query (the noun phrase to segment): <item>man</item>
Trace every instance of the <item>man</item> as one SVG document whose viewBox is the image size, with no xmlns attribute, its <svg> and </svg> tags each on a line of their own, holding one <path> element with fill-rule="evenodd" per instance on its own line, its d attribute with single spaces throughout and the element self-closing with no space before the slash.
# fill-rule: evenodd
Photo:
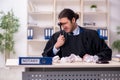
<svg viewBox="0 0 120 80">
<path fill-rule="evenodd" d="M 78 14 L 74 13 L 75 12 L 70 9 L 65 9 L 59 14 L 58 18 L 60 22 L 61 28 L 62 26 L 62 31 L 56 32 L 48 42 L 46 45 L 46 46 L 43 53 L 41 54 L 45 57 L 53 57 L 57 55 L 60 57 L 66 57 L 71 55 L 72 54 L 79 55 L 82 59 L 83 57 L 83 60 L 87 58 L 87 57 L 89 58 L 91 56 L 95 56 L 99 59 L 97 60 L 106 61 L 112 60 L 111 59 L 112 52 L 111 50 L 106 44 L 103 39 L 99 38 L 98 34 L 95 30 L 91 30 L 83 28 L 78 25 L 77 24 L 76 22 L 79 17 Z"/>
</svg>

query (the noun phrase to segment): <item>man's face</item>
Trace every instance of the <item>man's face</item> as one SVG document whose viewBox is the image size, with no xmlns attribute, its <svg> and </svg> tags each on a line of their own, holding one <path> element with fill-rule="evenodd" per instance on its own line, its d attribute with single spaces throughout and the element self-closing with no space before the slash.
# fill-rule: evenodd
<svg viewBox="0 0 120 80">
<path fill-rule="evenodd" d="M 73 20 L 71 21 L 67 18 L 62 18 L 60 19 L 59 20 L 62 25 L 61 26 L 64 31 L 68 33 L 73 31 L 74 30 L 75 22 L 73 17 Z"/>
</svg>

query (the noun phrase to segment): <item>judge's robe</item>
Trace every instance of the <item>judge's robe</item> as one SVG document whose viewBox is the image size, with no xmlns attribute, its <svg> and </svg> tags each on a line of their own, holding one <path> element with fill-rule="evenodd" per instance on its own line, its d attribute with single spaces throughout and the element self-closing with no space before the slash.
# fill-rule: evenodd
<svg viewBox="0 0 120 80">
<path fill-rule="evenodd" d="M 103 39 L 99 38 L 99 36 L 97 32 L 98 31 L 87 29 L 80 27 L 80 34 L 78 35 L 71 35 L 67 33 L 66 34 L 63 30 L 64 33 L 65 41 L 64 45 L 59 48 L 61 49 L 57 52 L 56 56 L 57 54 L 60 58 L 63 57 L 71 56 L 69 55 L 72 54 L 79 55 L 82 59 L 84 55 L 87 54 L 92 55 L 92 56 L 96 55 L 100 58 L 98 59 L 101 60 L 107 61 L 111 60 L 112 51 L 107 45 Z M 56 42 L 58 37 L 59 37 L 60 33 L 61 32 L 56 32 L 47 43 L 45 47 L 44 52 L 42 54 L 43 57 L 53 57 L 55 56 L 53 52 L 53 48 Z"/>
</svg>

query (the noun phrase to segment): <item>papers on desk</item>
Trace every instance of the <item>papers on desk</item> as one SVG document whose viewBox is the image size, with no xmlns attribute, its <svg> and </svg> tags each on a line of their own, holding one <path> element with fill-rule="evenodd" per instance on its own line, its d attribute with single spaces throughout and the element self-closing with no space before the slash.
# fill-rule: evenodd
<svg viewBox="0 0 120 80">
<path fill-rule="evenodd" d="M 113 59 L 111 60 L 115 61 L 120 62 L 120 54 L 117 54 L 111 58 Z"/>
<path fill-rule="evenodd" d="M 115 56 L 119 58 L 120 58 L 120 54 L 116 54 Z"/>
<path fill-rule="evenodd" d="M 89 55 L 85 57 L 84 56 L 84 61 L 80 56 L 73 54 L 71 54 L 71 55 L 67 57 L 62 57 L 61 60 L 59 56 L 57 56 L 53 57 L 53 63 L 72 63 L 79 62 L 83 62 L 92 63 L 90 62 L 95 63 L 97 63 L 95 62 L 99 59 L 98 58 L 96 55 L 94 56 Z"/>
<path fill-rule="evenodd" d="M 81 59 L 80 57 L 73 54 L 72 54 L 68 57 L 62 57 L 61 60 L 59 56 L 57 56 L 53 57 L 53 63 L 68 63 L 81 62 L 82 61 L 82 57 Z"/>
</svg>

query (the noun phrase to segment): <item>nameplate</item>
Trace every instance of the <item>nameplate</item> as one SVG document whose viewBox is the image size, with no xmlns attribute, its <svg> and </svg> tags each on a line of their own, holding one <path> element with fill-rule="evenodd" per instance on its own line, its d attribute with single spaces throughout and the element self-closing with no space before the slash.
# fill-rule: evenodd
<svg viewBox="0 0 120 80">
<path fill-rule="evenodd" d="M 52 65 L 52 58 L 50 57 L 19 57 L 19 65 Z"/>
</svg>

